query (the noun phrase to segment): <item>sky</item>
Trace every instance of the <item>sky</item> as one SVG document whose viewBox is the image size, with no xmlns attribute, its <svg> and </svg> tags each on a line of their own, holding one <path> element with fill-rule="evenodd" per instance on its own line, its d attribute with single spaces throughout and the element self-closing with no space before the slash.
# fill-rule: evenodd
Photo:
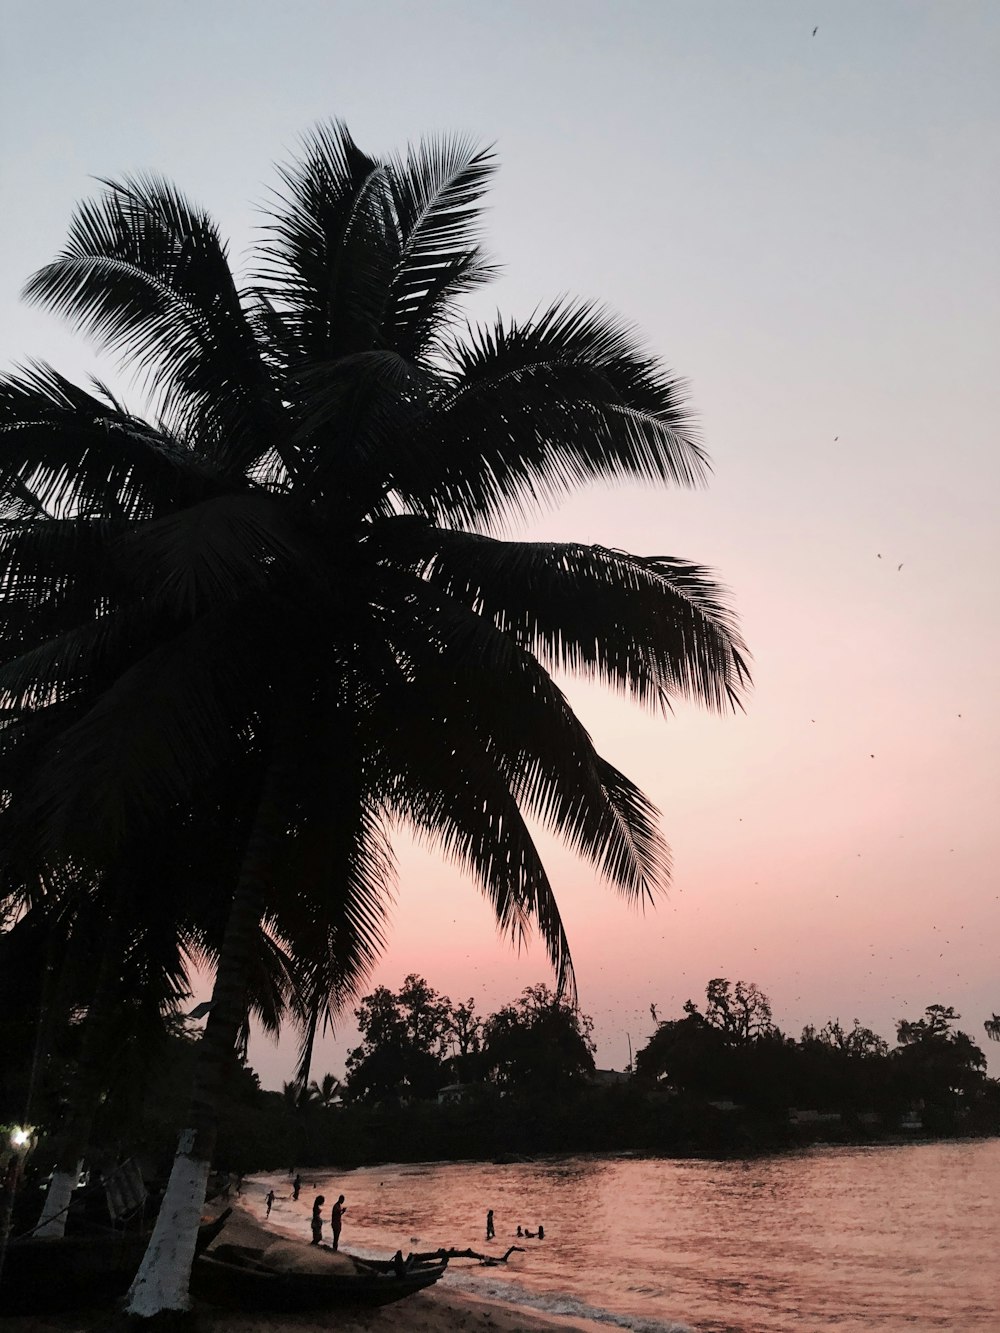
<svg viewBox="0 0 1000 1333">
<path fill-rule="evenodd" d="M 486 234 L 503 274 L 468 308 L 471 320 L 520 315 L 564 293 L 598 300 L 636 324 L 650 350 L 686 379 L 714 472 L 704 491 L 592 487 L 505 534 L 685 557 L 713 566 L 731 589 L 753 657 L 755 685 L 744 716 L 714 717 L 682 703 L 671 717 L 644 712 L 581 681 L 561 681 L 601 752 L 642 786 L 660 808 L 674 863 L 672 886 L 654 909 L 633 911 L 558 843 L 540 836 L 573 951 L 582 1009 L 594 1017 L 598 1065 L 620 1068 L 653 1031 L 649 1005 L 670 1018 L 714 976 L 758 982 L 786 1033 L 836 1016 L 893 1036 L 895 1021 L 936 1002 L 954 1005 L 971 1035 L 1000 1004 L 1000 616 L 1000 526 L 997 522 L 1000 311 L 1000 6 L 884 0 L 464 0 L 282 0 L 146 0 L 3 0 L 0 34 L 0 368 L 41 357 L 77 378 L 110 366 L 81 336 L 19 299 L 24 280 L 59 250 L 75 203 L 96 191 L 95 179 L 150 169 L 168 176 L 219 219 L 237 267 L 246 266 L 260 205 L 304 130 L 335 116 L 375 155 L 443 130 L 495 144 L 500 163 Z M 476 886 L 431 851 L 402 840 L 389 946 L 372 982 L 397 988 L 409 971 L 487 1014 L 550 973 L 540 945 L 519 954 L 500 938 Z M 253 1042 L 250 1058 L 268 1087 L 290 1077 L 296 1041 Z M 318 1047 L 313 1073 L 338 1073 L 357 1038 L 349 1013 Z"/>
</svg>

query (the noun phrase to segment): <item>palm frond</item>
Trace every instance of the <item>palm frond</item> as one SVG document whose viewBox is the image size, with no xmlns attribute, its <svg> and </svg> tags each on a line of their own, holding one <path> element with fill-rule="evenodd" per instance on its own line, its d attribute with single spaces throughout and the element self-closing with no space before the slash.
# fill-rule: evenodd
<svg viewBox="0 0 1000 1333">
<path fill-rule="evenodd" d="M 122 558 L 129 562 L 132 577 L 152 607 L 167 608 L 177 617 L 199 615 L 214 605 L 230 603 L 265 591 L 281 572 L 302 561 L 301 536 L 277 498 L 261 491 L 217 496 L 140 526 L 122 544 Z"/>
<path fill-rule="evenodd" d="M 296 773 L 284 787 L 290 822 L 286 854 L 281 858 L 268 908 L 269 921 L 295 960 L 293 1005 L 302 1041 L 297 1081 L 305 1083 L 318 1024 L 327 1029 L 344 1006 L 356 999 L 385 948 L 388 906 L 394 898 L 395 863 L 378 796 L 381 775 L 373 788 L 358 742 L 355 717 L 337 701 L 315 697 L 313 704 L 313 734 L 298 750 Z"/>
<path fill-rule="evenodd" d="M 459 726 L 443 732 L 434 718 L 385 737 L 386 767 L 395 776 L 387 800 L 391 809 L 429 845 L 473 875 L 495 914 L 498 931 L 520 949 L 527 941 L 533 924 L 537 928 L 548 954 L 560 992 L 575 995 L 575 979 L 570 948 L 555 895 L 530 832 L 508 785 L 504 782 L 491 755 L 472 733 Z"/>
<path fill-rule="evenodd" d="M 331 360 L 305 360 L 289 381 L 289 396 L 296 423 L 292 438 L 301 461 L 296 496 L 308 500 L 324 499 L 360 515 L 391 511 L 386 499 L 384 460 L 398 445 L 398 441 L 413 429 L 415 403 L 425 395 L 429 375 L 390 349 L 379 349 L 347 355 Z"/>
<path fill-rule="evenodd" d="M 144 519 L 175 505 L 220 492 L 223 485 L 216 470 L 169 434 L 155 430 L 132 415 L 113 408 L 46 366 L 36 365 L 15 376 L 0 377 L 0 503 L 10 499 L 36 513 L 121 519 Z"/>
<path fill-rule="evenodd" d="M 727 592 L 705 567 L 671 557 L 634 555 L 608 548 L 567 543 L 500 542 L 491 538 L 408 523 L 379 525 L 396 560 L 408 559 L 434 586 L 478 612 L 551 668 L 589 677 L 626 692 L 641 703 L 663 704 L 685 696 L 717 711 L 740 707 L 750 680 L 748 656 Z"/>
<path fill-rule="evenodd" d="M 269 209 L 269 222 L 265 225 L 257 287 L 264 302 L 280 316 L 280 325 L 270 322 L 274 352 L 292 370 L 303 358 L 329 358 L 376 348 L 396 256 L 390 220 L 384 167 L 361 151 L 343 124 L 335 122 L 317 127 L 303 142 L 301 160 L 278 170 L 282 187 Z"/>
<path fill-rule="evenodd" d="M 51 746 L 37 777 L 37 794 L 42 824 L 58 840 L 79 838 L 84 845 L 113 843 L 131 828 L 141 828 L 185 799 L 243 745 L 240 733 L 255 704 L 266 700 L 268 685 L 257 678 L 256 666 L 262 658 L 270 635 L 266 625 L 220 612 L 200 619 L 123 670 L 79 720 L 73 722 Z"/>
<path fill-rule="evenodd" d="M 315 1043 L 323 1005 L 315 999 L 312 1004 L 306 1007 L 299 1025 L 299 1043 L 295 1069 L 293 1075 L 293 1083 L 301 1087 L 308 1083 L 310 1074 Z"/>
<path fill-rule="evenodd" d="M 131 609 L 116 609 L 54 633 L 46 632 L 17 656 L 5 661 L 0 668 L 0 698 L 16 709 L 36 710 L 78 698 L 93 698 L 99 691 L 99 682 L 107 684 L 134 661 L 140 650 L 139 622 Z"/>
<path fill-rule="evenodd" d="M 58 630 L 58 626 L 92 620 L 109 610 L 108 599 L 112 582 L 109 556 L 121 529 L 105 520 L 63 519 L 40 516 L 30 519 L 0 520 L 0 582 L 4 603 L 3 643 L 7 655 L 17 654 L 29 643 L 38 644 Z"/>
<path fill-rule="evenodd" d="M 436 520 L 466 526 L 501 521 L 551 502 L 587 482 L 629 479 L 690 486 L 703 481 L 708 461 L 696 438 L 686 405 L 683 384 L 640 350 L 631 328 L 589 303 L 557 303 L 529 323 L 479 329 L 445 347 L 447 388 L 426 412 L 416 437 L 386 467 L 405 505 Z"/>
<path fill-rule="evenodd" d="M 71 222 L 66 246 L 57 259 L 37 272 L 26 285 L 25 298 L 60 313 L 116 353 L 153 388 L 160 410 L 180 434 L 198 434 L 204 444 L 214 440 L 214 453 L 226 470 L 243 470 L 266 449 L 279 446 L 282 416 L 277 395 L 244 313 L 217 228 L 207 214 L 194 208 L 172 184 L 156 176 L 133 176 L 120 182 L 106 181 L 102 196 L 80 205 Z"/>
<path fill-rule="evenodd" d="M 662 890 L 668 876 L 669 856 L 656 828 L 656 809 L 641 804 L 641 794 L 601 760 L 589 736 L 542 665 L 487 622 L 463 608 L 433 601 L 428 590 L 412 594 L 415 601 L 423 596 L 426 616 L 414 618 L 419 628 L 410 640 L 397 635 L 391 646 L 397 659 L 411 663 L 409 676 L 396 696 L 386 687 L 396 716 L 425 719 L 446 755 L 461 742 L 454 734 L 458 729 L 470 737 L 470 744 L 483 747 L 508 795 L 599 868 L 610 883 L 630 901 L 649 901 Z"/>
<path fill-rule="evenodd" d="M 496 166 L 492 148 L 480 148 L 466 138 L 441 136 L 410 147 L 405 158 L 392 157 L 387 164 L 387 176 L 399 237 L 399 254 L 383 325 L 384 339 L 403 356 L 416 360 L 427 354 L 442 327 L 454 317 L 456 297 L 490 280 L 494 272 L 480 249 L 481 202 Z"/>
</svg>

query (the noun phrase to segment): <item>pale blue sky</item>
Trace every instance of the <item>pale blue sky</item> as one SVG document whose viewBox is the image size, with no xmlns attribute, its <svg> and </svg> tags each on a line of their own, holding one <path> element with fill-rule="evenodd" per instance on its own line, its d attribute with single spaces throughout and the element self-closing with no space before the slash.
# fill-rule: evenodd
<svg viewBox="0 0 1000 1333">
<path fill-rule="evenodd" d="M 938 1000 L 956 1005 L 973 1034 L 1000 1001 L 1000 875 L 995 811 L 1000 790 L 997 467 L 1000 172 L 1000 6 L 994 3 L 896 3 L 891 0 L 463 3 L 136 3 L 5 3 L 0 53 L 0 169 L 4 243 L 0 250 L 0 365 L 41 356 L 80 376 L 100 364 L 79 337 L 17 299 L 22 281 L 60 247 L 74 202 L 92 190 L 92 176 L 161 171 L 217 215 L 239 261 L 253 240 L 254 211 L 301 132 L 327 116 L 342 117 L 373 153 L 438 130 L 459 130 L 496 144 L 502 165 L 489 216 L 489 241 L 505 272 L 472 311 L 520 314 L 564 291 L 600 299 L 634 320 L 663 360 L 689 378 L 716 476 L 706 493 L 590 492 L 531 525 L 528 532 L 697 558 L 719 567 L 734 590 L 756 660 L 757 689 L 747 718 L 725 722 L 684 711 L 667 724 L 570 687 L 601 746 L 661 804 L 677 867 L 671 900 L 643 921 L 629 916 L 562 852 L 551 862 L 576 954 L 583 1006 L 596 1015 L 601 1061 L 616 1064 L 649 1032 L 648 1002 L 670 1013 L 715 974 L 757 980 L 787 1030 L 837 1014 L 892 1032 L 892 1019 Z M 379 979 L 395 987 L 409 969 L 490 1009 L 545 972 L 538 950 L 518 961 L 495 942 L 486 911 L 453 872 L 406 851 L 394 939 Z M 254 1052 L 270 1082 L 287 1072 L 287 1058 Z M 320 1055 L 340 1073 L 342 1040 Z"/>
</svg>

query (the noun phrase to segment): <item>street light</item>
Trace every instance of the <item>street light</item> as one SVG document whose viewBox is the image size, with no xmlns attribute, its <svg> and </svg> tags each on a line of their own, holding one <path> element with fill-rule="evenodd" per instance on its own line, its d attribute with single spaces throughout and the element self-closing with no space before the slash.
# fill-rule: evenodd
<svg viewBox="0 0 1000 1333">
<path fill-rule="evenodd" d="M 24 1164 L 35 1143 L 35 1126 L 14 1124 L 0 1126 L 0 1277 L 1 1279 L 10 1233 L 14 1199 Z"/>
</svg>

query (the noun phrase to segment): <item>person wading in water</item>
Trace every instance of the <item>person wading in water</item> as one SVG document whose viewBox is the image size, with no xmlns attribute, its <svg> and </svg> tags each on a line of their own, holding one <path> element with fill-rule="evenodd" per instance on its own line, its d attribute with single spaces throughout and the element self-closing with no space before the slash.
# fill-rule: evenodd
<svg viewBox="0 0 1000 1333">
<path fill-rule="evenodd" d="M 331 1216 L 331 1220 L 333 1236 L 332 1245 L 333 1250 L 338 1250 L 340 1233 L 341 1234 L 343 1214 L 346 1210 L 344 1203 L 344 1196 L 341 1194 L 333 1206 Z"/>
<path fill-rule="evenodd" d="M 322 1208 L 325 1202 L 325 1197 L 321 1195 L 316 1197 L 313 1206 L 311 1219 L 312 1239 L 310 1243 L 317 1246 L 321 1241 L 322 1227 Z"/>
</svg>

